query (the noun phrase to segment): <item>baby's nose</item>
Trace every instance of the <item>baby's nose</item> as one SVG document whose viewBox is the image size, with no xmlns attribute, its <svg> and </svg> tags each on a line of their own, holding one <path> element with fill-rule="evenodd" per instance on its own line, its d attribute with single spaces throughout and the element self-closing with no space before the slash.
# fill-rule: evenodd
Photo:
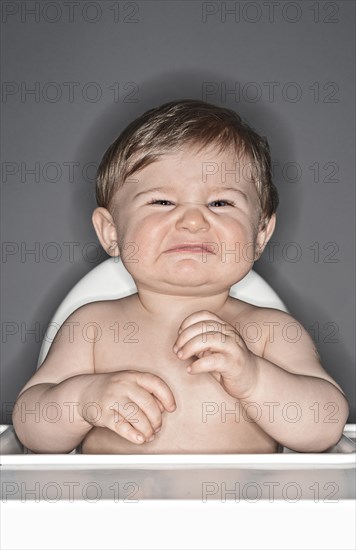
<svg viewBox="0 0 356 550">
<path fill-rule="evenodd" d="M 177 222 L 177 228 L 184 228 L 188 229 L 192 231 L 209 230 L 210 225 L 203 211 L 203 205 L 189 204 L 183 204 L 182 207 L 182 212 Z"/>
</svg>

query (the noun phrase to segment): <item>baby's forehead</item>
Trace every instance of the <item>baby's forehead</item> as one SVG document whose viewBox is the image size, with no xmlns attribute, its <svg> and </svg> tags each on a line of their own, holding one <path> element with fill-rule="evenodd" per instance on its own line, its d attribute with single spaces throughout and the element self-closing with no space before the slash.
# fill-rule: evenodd
<svg viewBox="0 0 356 550">
<path fill-rule="evenodd" d="M 258 200 L 256 185 L 247 173 L 243 159 L 239 159 L 236 154 L 225 155 L 215 151 L 203 150 L 199 153 L 185 150 L 171 154 L 167 154 L 159 158 L 128 178 L 115 197 L 117 201 L 123 203 L 133 203 L 144 200 L 149 193 L 158 195 L 167 192 L 181 192 L 189 190 L 191 195 L 197 197 L 202 192 L 221 192 L 225 190 L 232 192 L 241 192 L 245 201 L 252 204 Z"/>
<path fill-rule="evenodd" d="M 254 181 L 254 170 L 255 166 L 249 157 L 244 153 L 231 148 L 224 150 L 220 150 L 215 147 L 210 147 L 201 148 L 195 147 L 189 148 L 185 147 L 178 150 L 166 152 L 132 175 L 132 178 L 138 186 L 158 179 L 163 179 L 165 183 L 188 182 L 186 181 L 200 182 L 205 184 L 214 183 L 240 183 L 238 184 L 250 183 Z"/>
<path fill-rule="evenodd" d="M 240 150 L 233 149 L 232 147 L 224 150 L 219 149 L 215 146 L 200 147 L 197 145 L 190 147 L 186 146 L 170 151 L 165 151 L 133 175 L 139 180 L 148 174 L 180 169 L 182 166 L 184 170 L 191 169 L 196 171 L 194 172 L 208 173 L 213 176 L 221 169 L 227 174 L 229 173 L 233 174 L 237 171 L 245 170 L 252 164 L 251 159 L 246 153 Z"/>
</svg>

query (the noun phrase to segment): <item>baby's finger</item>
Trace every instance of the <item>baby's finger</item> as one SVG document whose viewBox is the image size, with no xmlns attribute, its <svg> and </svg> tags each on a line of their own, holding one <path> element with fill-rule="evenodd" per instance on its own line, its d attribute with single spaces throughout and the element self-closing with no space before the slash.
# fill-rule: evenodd
<svg viewBox="0 0 356 550">
<path fill-rule="evenodd" d="M 162 414 L 165 410 L 164 406 L 163 405 L 159 400 L 159 399 L 154 396 L 153 396 L 157 403 L 160 409 L 160 410 Z"/>
<path fill-rule="evenodd" d="M 223 355 L 219 353 L 213 353 L 198 359 L 186 367 L 187 372 L 190 374 L 211 373 L 216 380 L 220 381 L 221 375 L 226 369 Z"/>
<path fill-rule="evenodd" d="M 135 444 L 140 445 L 146 441 L 147 439 L 143 433 L 142 433 L 131 424 L 127 421 L 125 417 L 116 411 L 115 414 L 115 420 L 112 420 L 107 427 L 122 437 Z"/>
<path fill-rule="evenodd" d="M 183 347 L 187 342 L 196 336 L 200 338 L 203 343 L 207 343 L 207 334 L 214 333 L 219 333 L 222 341 L 225 341 L 226 338 L 225 333 L 226 328 L 224 324 L 215 320 L 207 320 L 198 322 L 186 327 L 179 335 L 177 339 L 173 348 L 173 352 L 175 352 L 179 349 Z"/>
<path fill-rule="evenodd" d="M 176 409 L 176 405 L 174 396 L 171 390 L 167 384 L 159 377 L 151 373 L 136 371 L 136 380 L 139 385 L 153 395 L 162 403 L 164 407 L 168 412 L 172 412 Z"/>
<path fill-rule="evenodd" d="M 162 423 L 162 413 L 159 406 L 157 398 L 152 394 L 143 388 L 139 386 L 135 386 L 134 388 L 130 388 L 127 393 L 128 397 L 132 400 L 137 409 L 143 413 L 148 420 L 152 428 L 152 434 L 144 434 L 147 435 L 152 435 L 155 431 L 161 427 Z M 139 427 L 140 431 L 143 430 Z M 137 428 L 137 424 L 135 427 Z"/>
<path fill-rule="evenodd" d="M 152 437 L 157 429 L 161 427 L 162 421 L 162 414 L 156 401 L 152 395 L 138 386 L 137 386 L 132 395 L 129 389 L 127 393 L 128 402 L 119 405 L 119 412 L 125 419 L 129 423 L 138 431 L 143 434 L 146 439 L 147 440 Z"/>
<path fill-rule="evenodd" d="M 198 335 L 192 338 L 182 346 L 180 350 L 177 353 L 177 357 L 183 361 L 195 355 L 199 356 L 201 354 L 206 351 L 219 353 L 228 352 L 230 347 L 230 343 L 227 339 L 222 342 L 221 333 L 211 332 L 207 332 L 205 341 L 203 341 L 202 336 Z"/>
<path fill-rule="evenodd" d="M 181 324 L 178 330 L 179 333 L 191 325 L 197 323 L 201 321 L 207 321 L 205 322 L 213 321 L 217 321 L 224 324 L 224 321 L 214 313 L 207 310 L 200 310 L 186 317 Z"/>
</svg>

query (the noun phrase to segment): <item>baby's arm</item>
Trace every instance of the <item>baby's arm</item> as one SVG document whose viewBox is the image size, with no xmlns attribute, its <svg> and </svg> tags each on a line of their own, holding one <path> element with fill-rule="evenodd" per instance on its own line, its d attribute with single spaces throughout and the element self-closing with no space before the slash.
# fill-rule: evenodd
<svg viewBox="0 0 356 550">
<path fill-rule="evenodd" d="M 263 430 L 283 445 L 299 452 L 321 452 L 337 443 L 341 436 L 349 413 L 348 403 L 341 388 L 323 368 L 313 341 L 304 327 L 289 314 L 276 310 L 264 310 L 265 320 L 273 329 L 267 338 L 263 356 L 257 357 L 257 375 L 254 387 L 249 396 L 241 401 L 246 406 L 251 403 L 258 403 L 263 411 L 258 423 Z"/>
<path fill-rule="evenodd" d="M 14 428 L 20 440 L 27 448 L 40 453 L 58 453 L 69 452 L 80 443 L 93 426 L 107 427 L 123 437 L 137 444 L 146 442 L 161 425 L 161 417 L 164 410 L 174 411 L 174 398 L 168 386 L 158 377 L 151 374 L 131 370 L 97 374 L 94 367 L 94 348 L 95 334 L 91 333 L 92 325 L 88 324 L 89 320 L 97 319 L 99 304 L 88 304 L 73 312 L 56 336 L 46 359 L 39 369 L 21 391 L 14 406 L 13 419 Z M 128 415 L 133 413 L 135 418 L 129 420 Z M 69 332 L 69 326 L 78 329 Z M 128 403 L 131 407 L 124 409 Z"/>
<path fill-rule="evenodd" d="M 192 357 L 193 361 L 186 369 L 193 375 L 210 372 L 228 394 L 239 400 L 244 407 L 245 414 L 275 440 L 294 450 L 304 452 L 320 452 L 337 443 L 341 436 L 349 411 L 347 401 L 341 389 L 322 367 L 312 340 L 304 328 L 288 314 L 275 309 L 257 308 L 249 320 L 255 325 L 259 325 L 262 333 L 264 328 L 269 327 L 262 356 L 257 355 L 252 352 L 233 323 L 227 323 L 213 313 L 203 310 L 190 315 L 182 322 L 177 340 L 173 349 L 182 361 Z"/>
<path fill-rule="evenodd" d="M 20 392 L 14 407 L 13 422 L 17 435 L 24 445 L 35 452 L 68 452 L 75 448 L 92 427 L 89 423 L 84 420 L 78 409 L 78 396 L 80 391 L 94 373 L 93 352 L 93 340 L 90 327 L 84 340 L 82 328 L 90 318 L 91 307 L 87 305 L 75 311 L 65 322 L 55 338 L 44 362 Z"/>
</svg>

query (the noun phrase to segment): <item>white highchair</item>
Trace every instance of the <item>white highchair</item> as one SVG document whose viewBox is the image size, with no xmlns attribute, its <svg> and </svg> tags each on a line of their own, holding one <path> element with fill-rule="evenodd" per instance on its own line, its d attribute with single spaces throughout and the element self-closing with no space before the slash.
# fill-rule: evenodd
<svg viewBox="0 0 356 550">
<path fill-rule="evenodd" d="M 54 550 L 60 548 L 87 549 L 108 548 L 152 549 L 203 548 L 241 548 L 252 550 L 267 548 L 290 550 L 354 548 L 355 446 L 351 438 L 355 438 L 355 426 L 349 425 L 337 446 L 328 453 L 293 453 L 288 451 L 267 455 L 88 455 L 73 453 L 55 455 L 26 453 L 14 434 L 12 427 L 6 427 L 0 438 L 2 453 L 3 526 L 2 543 L 7 549 L 32 548 Z M 118 258 L 112 258 L 100 264 L 79 281 L 63 300 L 52 319 L 39 354 L 38 367 L 42 364 L 58 329 L 73 311 L 88 302 L 120 298 L 136 292 L 134 281 Z M 252 270 L 242 281 L 231 288 L 230 294 L 252 304 L 286 310 L 285 305 L 267 283 Z M 205 498 L 201 488 L 213 495 Z M 271 486 L 275 494 L 271 498 Z"/>
</svg>

